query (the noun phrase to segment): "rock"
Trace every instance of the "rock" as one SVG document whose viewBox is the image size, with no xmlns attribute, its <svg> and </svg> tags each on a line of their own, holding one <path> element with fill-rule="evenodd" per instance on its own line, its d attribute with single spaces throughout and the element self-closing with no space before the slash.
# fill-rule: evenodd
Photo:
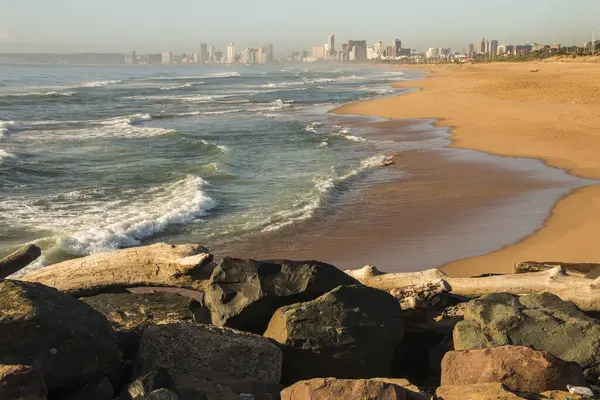
<svg viewBox="0 0 600 400">
<path fill-rule="evenodd" d="M 595 395 L 594 394 L 590 388 L 584 386 L 570 385 L 571 384 L 567 385 L 567 388 L 570 394 L 573 394 L 583 396 L 592 397 Z"/>
<path fill-rule="evenodd" d="M 360 285 L 353 286 L 341 286 L 310 302 L 295 304 L 278 309 L 269 324 L 265 337 L 271 338 L 283 345 L 284 361 L 283 383 L 291 383 L 316 377 L 357 378 L 370 378 L 390 376 L 395 347 L 402 338 L 403 329 L 400 308 L 395 298 L 383 291 Z"/>
<path fill-rule="evenodd" d="M 435 305 L 422 309 L 403 310 L 402 315 L 404 327 L 404 333 L 401 343 L 396 347 L 393 376 L 401 376 L 413 381 L 435 387 L 440 386 L 441 363 L 444 356 L 448 351 L 453 350 L 452 336 L 454 327 L 462 318 L 461 307 L 466 299 L 447 293 L 437 296 L 438 300 Z"/>
<path fill-rule="evenodd" d="M 30 244 L 19 249 L 0 260 L 0 279 L 3 279 L 11 275 L 27 266 L 41 256 L 42 253 L 40 247 Z"/>
<path fill-rule="evenodd" d="M 158 369 L 151 371 L 135 380 L 134 382 L 129 385 L 125 394 L 121 396 L 123 400 L 134 399 L 141 397 L 159 389 L 168 389 L 176 392 L 176 386 L 167 370 L 163 368 L 158 368 Z"/>
<path fill-rule="evenodd" d="M 459 386 L 483 383 L 500 382 L 512 391 L 536 393 L 552 390 L 564 390 L 569 383 L 578 384 L 585 384 L 582 369 L 578 364 L 566 362 L 545 351 L 537 351 L 527 347 L 517 346 L 506 346 L 479 350 L 453 351 L 447 353 L 442 361 L 441 386 Z"/>
<path fill-rule="evenodd" d="M 419 389 L 404 379 L 362 379 L 352 380 L 329 378 L 316 378 L 311 380 L 301 381 L 296 383 L 281 392 L 281 400 L 298 400 L 302 399 L 319 400 L 333 400 L 344 399 L 348 400 L 357 399 L 398 400 L 427 400 L 426 396 L 420 393 Z"/>
<path fill-rule="evenodd" d="M 260 261 L 225 258 L 215 268 L 207 285 L 206 303 L 212 313 L 212 321 L 214 325 L 225 326 L 258 334 L 263 334 L 274 312 L 281 306 L 314 299 L 341 285 L 357 285 L 357 281 L 331 265 L 314 261 L 299 262 L 289 261 Z"/>
<path fill-rule="evenodd" d="M 133 379 L 133 360 L 121 360 L 112 370 L 109 376 L 109 379 L 114 389 L 115 393 L 122 393 L 125 388 L 129 386 Z"/>
<path fill-rule="evenodd" d="M 525 262 L 515 263 L 514 272 L 518 274 L 523 273 L 538 272 L 548 270 L 557 267 L 561 267 L 569 272 L 585 276 L 592 273 L 595 270 L 600 267 L 600 264 L 594 263 L 576 263 L 554 262 Z"/>
<path fill-rule="evenodd" d="M 509 345 L 531 346 L 537 350 L 547 351 L 562 360 L 576 362 L 583 367 L 587 378 L 594 379 L 600 374 L 600 321 L 588 317 L 572 303 L 564 301 L 552 294 L 546 293 L 520 296 L 504 293 L 486 295 L 470 302 L 465 310 L 464 321 L 458 323 L 454 330 L 454 346 L 456 350 L 468 350 Z"/>
<path fill-rule="evenodd" d="M 142 397 L 139 397 L 135 400 L 180 400 L 177 394 L 167 389 L 159 389 L 152 392 Z M 205 399 L 199 398 L 193 400 L 203 400 Z"/>
<path fill-rule="evenodd" d="M 17 399 L 40 400 L 45 400 L 47 395 L 47 389 L 43 377 L 37 370 L 30 366 L 22 365 L 0 365 L 0 399 Z"/>
<path fill-rule="evenodd" d="M 111 293 L 101 294 L 96 296 L 81 298 L 80 300 L 88 304 L 95 309 L 105 315 L 115 330 L 134 331 L 141 334 L 148 326 L 159 323 L 193 321 L 194 316 L 191 309 L 192 305 L 189 298 L 172 293 L 159 292 L 144 294 L 122 293 L 117 294 Z"/>
<path fill-rule="evenodd" d="M 588 399 L 591 397 L 586 396 L 584 397 L 579 395 L 575 395 L 568 392 L 562 391 L 549 391 L 536 395 L 530 395 L 525 397 L 529 400 L 573 400 Z"/>
<path fill-rule="evenodd" d="M 216 382 L 206 380 L 197 382 L 195 387 L 202 387 L 201 391 L 206 394 L 207 398 L 211 400 L 266 400 L 280 400 L 280 394 L 284 387 L 280 384 L 253 380 L 227 381 Z M 180 388 L 177 392 L 181 400 L 197 400 L 197 396 L 191 395 L 183 393 Z"/>
<path fill-rule="evenodd" d="M 209 277 L 212 270 L 212 256 L 208 250 L 198 245 L 189 244 L 183 245 L 172 245 L 164 243 L 159 243 L 148 246 L 131 248 L 96 254 L 52 265 L 29 273 L 22 280 L 42 283 L 78 297 L 95 295 L 100 293 L 124 291 L 125 288 L 144 286 L 165 286 L 201 289 L 204 281 Z"/>
<path fill-rule="evenodd" d="M 91 382 L 85 385 L 70 395 L 66 396 L 59 396 L 67 400 L 112 400 L 114 396 L 114 391 L 113 387 L 110 382 L 107 378 L 102 378 L 102 379 Z"/>
<path fill-rule="evenodd" d="M 283 355 L 278 347 L 263 337 L 231 329 L 192 323 L 174 323 L 149 327 L 143 334 L 139 349 L 136 369 L 138 376 L 160 367 L 166 368 L 178 387 L 203 388 L 197 383 L 202 380 L 210 380 L 214 382 L 229 380 L 242 380 L 249 379 L 275 383 L 280 381 Z"/>
<path fill-rule="evenodd" d="M 436 394 L 437 400 L 523 400 L 523 398 L 509 391 L 505 386 L 500 383 L 483 383 L 479 384 L 462 386 L 442 386 L 437 389 Z"/>
<path fill-rule="evenodd" d="M 435 305 L 440 298 L 440 294 L 449 292 L 451 289 L 447 282 L 443 280 L 432 282 L 420 285 L 416 285 L 393 289 L 389 293 L 399 300 L 402 311 L 405 310 L 419 308 L 426 308 Z"/>
<path fill-rule="evenodd" d="M 106 375 L 118 363 L 120 356 L 114 334 L 105 317 L 86 304 L 70 296 L 38 283 L 7 280 L 0 283 L 0 364 L 18 364 L 31 365 L 41 372 L 50 391 L 66 385 L 78 387 L 90 381 Z"/>
</svg>

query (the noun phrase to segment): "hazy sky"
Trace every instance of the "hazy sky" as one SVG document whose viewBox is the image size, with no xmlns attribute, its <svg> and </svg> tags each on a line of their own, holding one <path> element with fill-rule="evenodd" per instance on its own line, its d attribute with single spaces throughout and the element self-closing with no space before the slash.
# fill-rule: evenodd
<svg viewBox="0 0 600 400">
<path fill-rule="evenodd" d="M 239 50 L 245 47 L 258 47 L 267 42 L 274 43 L 277 56 L 292 50 L 310 49 L 312 45 L 325 43 L 328 32 L 335 32 L 337 44 L 350 39 L 366 39 L 369 43 L 379 40 L 390 42 L 395 36 L 403 40 L 403 46 L 423 51 L 430 47 L 450 47 L 460 52 L 468 41 L 474 42 L 483 36 L 487 39 L 498 39 L 500 43 L 512 44 L 533 41 L 544 43 L 580 44 L 591 39 L 592 28 L 598 28 L 600 38 L 600 0 L 299 0 L 0 0 L 0 52 L 16 51 L 29 52 L 127 52 L 134 49 L 140 52 L 157 52 L 161 51 L 188 52 L 196 51 L 199 42 L 206 42 L 224 50 L 228 41 L 234 41 Z"/>
</svg>

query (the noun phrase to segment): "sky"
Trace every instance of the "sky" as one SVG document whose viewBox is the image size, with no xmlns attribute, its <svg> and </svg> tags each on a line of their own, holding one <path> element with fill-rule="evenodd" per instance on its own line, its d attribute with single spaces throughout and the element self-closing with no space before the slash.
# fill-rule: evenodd
<svg viewBox="0 0 600 400">
<path fill-rule="evenodd" d="M 170 51 L 177 52 L 198 52 L 199 42 L 205 42 L 225 51 L 228 42 L 235 42 L 238 52 L 247 47 L 258 47 L 268 43 L 274 43 L 276 56 L 285 56 L 289 51 L 310 50 L 313 45 L 325 44 L 329 32 L 335 32 L 337 45 L 349 39 L 390 42 L 396 37 L 402 40 L 404 47 L 425 51 L 430 47 L 450 47 L 459 53 L 469 41 L 474 43 L 481 38 L 496 39 L 502 44 L 518 44 L 527 42 L 573 44 L 581 45 L 592 38 L 592 29 L 597 28 L 600 41 L 600 0 L 334 0 L 55 0 L 0 0 L 0 52 L 49 52 L 62 53 L 85 52 L 128 52 L 135 50 L 139 53 Z"/>
</svg>

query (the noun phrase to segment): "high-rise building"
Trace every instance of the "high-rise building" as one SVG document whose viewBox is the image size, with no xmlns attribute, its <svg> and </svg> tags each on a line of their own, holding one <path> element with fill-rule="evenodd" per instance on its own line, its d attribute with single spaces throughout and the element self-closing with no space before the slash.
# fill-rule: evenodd
<svg viewBox="0 0 600 400">
<path fill-rule="evenodd" d="M 383 57 L 386 49 L 383 42 L 379 41 L 374 44 L 374 51 L 377 56 L 376 58 L 380 58 Z"/>
<path fill-rule="evenodd" d="M 214 54 L 214 62 L 217 63 L 222 63 L 223 61 L 223 52 L 221 51 L 215 51 Z"/>
<path fill-rule="evenodd" d="M 173 60 L 173 57 L 171 52 L 163 52 L 162 55 L 162 64 L 171 64 Z"/>
<path fill-rule="evenodd" d="M 472 58 L 475 54 L 475 47 L 473 43 L 468 43 L 465 50 L 466 55 L 468 58 Z"/>
<path fill-rule="evenodd" d="M 200 64 L 204 64 L 208 62 L 208 47 L 206 43 L 201 43 L 200 46 L 199 58 L 199 62 Z"/>
<path fill-rule="evenodd" d="M 215 57 L 215 53 L 214 48 L 212 45 L 208 47 L 208 62 L 210 63 L 214 63 L 216 62 Z"/>
<path fill-rule="evenodd" d="M 231 64 L 235 63 L 235 58 L 236 54 L 235 50 L 235 46 L 233 42 L 230 42 L 227 48 L 227 63 Z"/>
<path fill-rule="evenodd" d="M 345 55 L 345 59 L 351 60 L 350 59 L 349 55 L 352 50 L 353 50 L 355 46 L 359 46 L 362 52 L 362 48 L 364 48 L 364 54 L 365 56 L 363 60 L 366 59 L 366 53 L 367 45 L 366 40 L 349 40 L 348 42 L 342 45 L 342 51 L 343 49 Z"/>
<path fill-rule="evenodd" d="M 498 40 L 491 40 L 489 43 L 489 54 L 492 58 L 496 56 L 497 56 L 498 52 L 499 43 Z"/>
<path fill-rule="evenodd" d="M 273 54 L 274 50 L 273 44 L 269 43 L 268 43 L 261 48 L 262 52 L 261 53 L 261 58 L 260 56 L 258 62 L 265 64 L 272 62 L 274 58 Z"/>
<path fill-rule="evenodd" d="M 400 39 L 395 38 L 392 43 L 392 45 L 394 48 L 394 52 L 393 57 L 399 57 L 400 55 L 400 49 L 402 48 L 402 44 Z"/>
<path fill-rule="evenodd" d="M 426 53 L 426 57 L 431 59 L 432 58 L 438 58 L 439 56 L 439 48 L 429 48 L 429 49 Z"/>
<path fill-rule="evenodd" d="M 335 36 L 332 32 L 328 35 L 328 39 L 327 43 L 328 47 L 327 52 L 327 58 L 330 59 L 335 59 L 336 52 L 335 49 Z"/>
<path fill-rule="evenodd" d="M 366 41 L 363 41 L 366 43 L 362 44 L 358 44 L 353 46 L 351 52 L 350 50 L 349 59 L 351 61 L 365 61 L 367 58 L 367 50 Z"/>
<path fill-rule="evenodd" d="M 244 64 L 253 64 L 257 62 L 257 49 L 247 48 L 241 53 L 241 62 Z"/>
<path fill-rule="evenodd" d="M 393 45 L 389 45 L 391 46 L 386 46 L 385 52 L 385 56 L 390 59 L 395 59 L 396 57 L 396 47 Z"/>
<path fill-rule="evenodd" d="M 485 38 L 480 38 L 482 39 L 477 42 L 476 53 L 479 54 L 485 54 L 486 52 L 486 42 Z"/>
<path fill-rule="evenodd" d="M 313 46 L 312 55 L 315 58 L 319 60 L 324 60 L 325 58 L 325 47 L 323 46 Z"/>
</svg>

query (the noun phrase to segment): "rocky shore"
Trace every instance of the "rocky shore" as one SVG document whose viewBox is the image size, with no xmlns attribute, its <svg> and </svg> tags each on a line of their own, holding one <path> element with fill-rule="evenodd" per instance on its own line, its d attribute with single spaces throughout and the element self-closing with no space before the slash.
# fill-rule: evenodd
<svg viewBox="0 0 600 400">
<path fill-rule="evenodd" d="M 132 399 L 285 400 L 365 399 L 456 400 L 481 399 L 571 399 L 594 398 L 600 374 L 600 285 L 598 264 L 518 263 L 514 274 L 452 279 L 439 270 L 400 274 L 384 274 L 372 266 L 344 272 L 331 265 L 315 261 L 217 259 L 203 246 L 157 244 L 100 254 L 52 265 L 13 280 L 7 277 L 40 255 L 32 246 L 0 262 L 0 307 L 0 399 L 128 400 Z"/>
</svg>

